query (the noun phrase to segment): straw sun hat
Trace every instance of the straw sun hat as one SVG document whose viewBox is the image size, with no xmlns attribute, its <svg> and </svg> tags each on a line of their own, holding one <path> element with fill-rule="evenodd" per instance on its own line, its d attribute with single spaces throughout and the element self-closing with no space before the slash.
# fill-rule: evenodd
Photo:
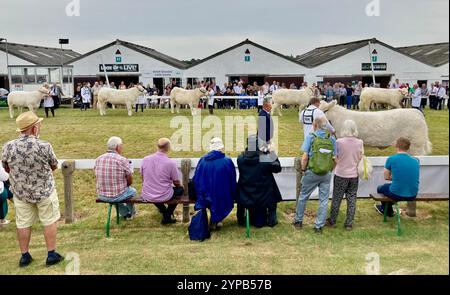
<svg viewBox="0 0 450 295">
<path fill-rule="evenodd" d="M 29 129 L 30 128 L 39 123 L 42 122 L 43 118 L 39 118 L 34 112 L 30 111 L 23 113 L 17 117 L 16 122 L 17 127 L 18 127 L 16 131 L 18 132 L 22 132 Z"/>
</svg>

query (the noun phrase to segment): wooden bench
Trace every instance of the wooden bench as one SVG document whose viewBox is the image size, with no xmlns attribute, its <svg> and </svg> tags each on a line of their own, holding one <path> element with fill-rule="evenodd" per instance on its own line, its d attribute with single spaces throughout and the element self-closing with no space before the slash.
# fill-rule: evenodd
<svg viewBox="0 0 450 295">
<path fill-rule="evenodd" d="M 413 212 L 410 216 L 415 217 L 415 202 L 420 201 L 426 202 L 441 201 L 449 201 L 449 194 L 433 194 L 429 193 L 427 194 L 419 194 L 413 201 L 409 201 L 408 204 L 412 204 L 411 205 Z M 390 203 L 395 204 L 397 213 L 397 235 L 400 236 L 401 234 L 401 223 L 400 212 L 398 202 L 382 194 L 370 194 L 371 198 L 376 201 Z M 387 222 L 387 210 L 384 210 L 384 222 Z"/>
<path fill-rule="evenodd" d="M 103 203 L 108 204 L 107 219 L 105 228 L 106 232 L 106 237 L 109 238 L 110 236 L 110 224 L 112 207 L 114 206 L 116 210 L 116 223 L 120 225 L 120 219 L 118 206 L 120 203 L 133 204 L 154 204 L 156 203 L 146 201 L 142 199 L 139 197 L 135 198 L 134 198 L 118 203 L 113 203 L 105 202 L 99 199 L 96 199 L 96 203 Z M 178 204 L 189 206 L 190 204 L 194 204 L 195 202 L 194 200 L 190 200 L 188 196 L 181 196 L 183 197 L 177 199 L 173 199 L 167 202 L 166 202 L 162 204 L 171 205 L 175 205 L 173 204 L 180 205 Z"/>
</svg>

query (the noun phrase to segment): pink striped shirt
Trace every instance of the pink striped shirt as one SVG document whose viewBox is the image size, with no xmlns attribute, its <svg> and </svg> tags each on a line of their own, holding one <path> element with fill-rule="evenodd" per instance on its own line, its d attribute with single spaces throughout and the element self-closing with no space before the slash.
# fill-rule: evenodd
<svg viewBox="0 0 450 295">
<path fill-rule="evenodd" d="M 126 191 L 127 187 L 127 176 L 131 175 L 132 173 L 127 159 L 115 152 L 107 152 L 96 159 L 94 170 L 97 180 L 96 184 L 97 190 L 97 194 L 106 197 L 115 197 L 121 194 Z"/>
</svg>

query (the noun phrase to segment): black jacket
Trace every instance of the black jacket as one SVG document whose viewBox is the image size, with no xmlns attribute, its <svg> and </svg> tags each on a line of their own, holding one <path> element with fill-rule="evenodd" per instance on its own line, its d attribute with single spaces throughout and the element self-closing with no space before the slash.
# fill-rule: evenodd
<svg viewBox="0 0 450 295">
<path fill-rule="evenodd" d="M 260 156 L 268 158 L 268 155 L 264 155 L 258 152 L 244 152 L 239 156 L 237 160 L 239 172 L 238 193 L 237 203 L 247 208 L 266 208 L 273 204 L 281 201 L 282 197 L 274 177 L 272 173 L 277 173 L 281 172 L 282 168 L 278 158 L 274 161 L 270 162 L 260 161 Z"/>
<path fill-rule="evenodd" d="M 264 110 L 263 110 L 259 112 L 258 123 L 258 139 L 266 143 L 270 142 L 273 137 L 273 120 L 271 117 L 271 115 Z"/>
</svg>

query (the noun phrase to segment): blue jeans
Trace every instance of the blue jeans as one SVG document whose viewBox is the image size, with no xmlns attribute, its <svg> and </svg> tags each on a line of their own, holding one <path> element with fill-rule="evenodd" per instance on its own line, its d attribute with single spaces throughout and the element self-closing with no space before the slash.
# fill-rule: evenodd
<svg viewBox="0 0 450 295">
<path fill-rule="evenodd" d="M 306 208 L 306 203 L 309 199 L 314 190 L 318 187 L 319 189 L 319 206 L 315 223 L 315 228 L 320 228 L 324 227 L 326 220 L 327 216 L 328 202 L 330 189 L 331 173 L 329 173 L 323 176 L 318 175 L 309 170 L 307 170 L 301 181 L 301 190 L 297 205 L 295 220 L 297 222 L 303 222 L 304 212 Z"/>
<path fill-rule="evenodd" d="M 346 99 L 346 103 L 347 109 L 351 109 L 351 108 L 353 104 L 353 96 L 347 96 Z"/>
<path fill-rule="evenodd" d="M 135 210 L 134 204 L 128 204 L 120 203 L 137 196 L 137 192 L 135 188 L 131 187 L 128 187 L 126 191 L 119 195 L 115 197 L 107 197 L 99 195 L 98 198 L 99 199 L 104 202 L 111 203 L 119 203 L 118 205 L 119 211 L 119 215 L 123 217 L 134 215 L 136 211 Z"/>
<path fill-rule="evenodd" d="M 390 187 L 391 187 L 391 183 L 387 183 L 387 184 L 382 185 L 377 188 L 377 192 L 395 201 L 414 201 L 416 197 L 417 196 L 411 197 L 405 197 L 399 196 L 391 192 Z M 388 215 L 392 215 L 393 214 L 392 203 L 390 203 L 382 202 L 383 210 L 387 209 L 387 213 Z"/>
<path fill-rule="evenodd" d="M 6 186 L 1 194 L 0 192 L 0 219 L 5 219 L 7 215 L 8 211 L 8 192 L 6 188 Z"/>
</svg>

